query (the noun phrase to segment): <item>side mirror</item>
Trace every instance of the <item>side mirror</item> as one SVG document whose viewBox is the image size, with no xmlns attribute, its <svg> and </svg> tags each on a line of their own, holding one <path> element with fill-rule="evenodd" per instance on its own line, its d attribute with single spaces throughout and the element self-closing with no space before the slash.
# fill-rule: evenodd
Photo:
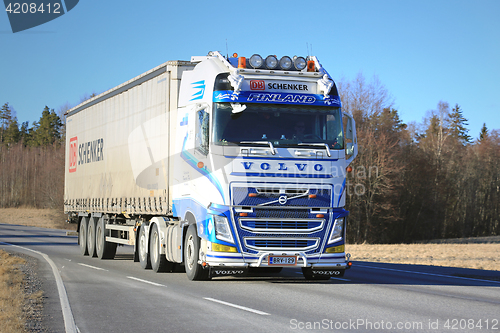
<svg viewBox="0 0 500 333">
<path fill-rule="evenodd" d="M 348 166 L 352 162 L 357 155 L 358 151 L 355 122 L 354 118 L 350 115 L 346 113 L 343 113 L 346 121 L 344 129 L 345 131 L 345 147 L 346 161 Z"/>
<path fill-rule="evenodd" d="M 354 153 L 354 144 L 351 142 L 347 143 L 346 142 L 345 152 L 347 156 L 353 155 Z"/>
</svg>

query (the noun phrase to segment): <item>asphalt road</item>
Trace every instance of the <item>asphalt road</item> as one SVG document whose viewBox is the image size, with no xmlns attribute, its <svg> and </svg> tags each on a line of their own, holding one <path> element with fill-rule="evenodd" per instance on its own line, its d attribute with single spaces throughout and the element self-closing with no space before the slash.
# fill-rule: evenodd
<svg viewBox="0 0 500 333">
<path fill-rule="evenodd" d="M 62 278 L 78 332 L 344 332 L 348 331 L 407 332 L 500 332 L 500 272 L 466 269 L 356 262 L 343 278 L 332 278 L 328 281 L 305 281 L 299 269 L 286 269 L 273 277 L 219 278 L 204 282 L 189 281 L 184 273 L 155 273 L 150 270 L 143 270 L 138 263 L 133 262 L 132 247 L 119 246 L 115 260 L 103 260 L 80 256 L 76 237 L 67 237 L 65 231 L 0 224 L 0 249 L 25 253 L 37 258 L 45 292 L 44 324 L 50 332 L 65 332 L 65 327 L 59 295 L 53 272 L 46 259 L 31 250 L 46 254 L 54 263 Z"/>
</svg>

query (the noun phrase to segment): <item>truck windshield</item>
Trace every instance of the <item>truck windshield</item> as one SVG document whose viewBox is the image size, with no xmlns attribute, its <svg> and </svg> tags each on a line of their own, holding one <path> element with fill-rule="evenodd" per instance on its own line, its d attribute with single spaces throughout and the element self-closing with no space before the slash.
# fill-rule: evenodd
<svg viewBox="0 0 500 333">
<path fill-rule="evenodd" d="M 344 149 L 344 144 L 340 108 L 334 107 L 298 106 L 267 104 L 257 104 L 247 103 L 245 111 L 238 113 L 232 113 L 232 106 L 228 103 L 215 103 L 213 129 L 213 140 L 216 145 L 233 145 L 250 144 L 258 142 L 271 142 L 276 147 L 305 146 L 309 143 L 326 143 L 332 149 Z"/>
</svg>

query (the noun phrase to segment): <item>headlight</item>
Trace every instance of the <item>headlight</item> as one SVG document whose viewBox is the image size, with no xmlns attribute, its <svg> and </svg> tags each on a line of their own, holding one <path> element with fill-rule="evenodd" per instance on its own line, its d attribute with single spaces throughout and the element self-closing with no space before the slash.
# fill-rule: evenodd
<svg viewBox="0 0 500 333">
<path fill-rule="evenodd" d="M 230 243 L 234 243 L 234 240 L 230 229 L 228 220 L 225 216 L 213 215 L 214 219 L 215 229 L 216 238 L 220 240 L 225 241 Z"/>
<path fill-rule="evenodd" d="M 254 68 L 260 68 L 263 64 L 264 63 L 263 59 L 260 55 L 256 54 L 255 54 L 250 57 L 249 62 L 250 66 Z"/>
<path fill-rule="evenodd" d="M 291 69 L 291 68 L 293 64 L 291 58 L 287 56 L 284 56 L 280 59 L 279 64 L 282 70 L 287 70 Z"/>
<path fill-rule="evenodd" d="M 336 242 L 342 239 L 343 234 L 344 222 L 345 218 L 343 217 L 335 220 L 335 223 L 332 229 L 331 234 L 329 238 L 328 243 L 329 244 Z"/>
<path fill-rule="evenodd" d="M 302 70 L 307 66 L 307 62 L 306 61 L 303 57 L 295 57 L 294 60 L 294 66 L 297 70 L 301 71 Z"/>
</svg>

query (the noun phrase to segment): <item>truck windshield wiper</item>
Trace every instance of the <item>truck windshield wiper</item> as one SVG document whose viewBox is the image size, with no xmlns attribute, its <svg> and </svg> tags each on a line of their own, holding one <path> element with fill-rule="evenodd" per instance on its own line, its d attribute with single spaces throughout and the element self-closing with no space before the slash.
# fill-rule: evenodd
<svg viewBox="0 0 500 333">
<path fill-rule="evenodd" d="M 327 143 L 300 143 L 297 145 L 302 146 L 315 146 L 324 147 L 326 150 L 328 157 L 331 157 L 330 149 Z"/>
<path fill-rule="evenodd" d="M 273 142 L 267 141 L 242 141 L 239 143 L 244 144 L 261 144 L 268 145 L 270 147 L 272 155 L 275 155 L 276 153 L 275 149 L 272 143 Z"/>
</svg>

